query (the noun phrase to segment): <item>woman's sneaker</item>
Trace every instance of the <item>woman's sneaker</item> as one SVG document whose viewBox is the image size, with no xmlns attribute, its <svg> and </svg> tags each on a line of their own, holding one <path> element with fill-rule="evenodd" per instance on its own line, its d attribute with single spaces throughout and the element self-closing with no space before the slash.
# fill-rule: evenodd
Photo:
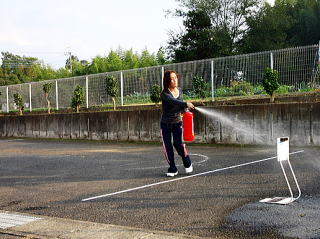
<svg viewBox="0 0 320 239">
<path fill-rule="evenodd" d="M 191 163 L 190 167 L 186 168 L 185 169 L 185 173 L 188 174 L 192 173 L 193 171 L 193 167 Z"/>
<path fill-rule="evenodd" d="M 178 175 L 178 171 L 177 171 L 173 173 L 172 172 L 168 172 L 166 175 L 168 177 L 173 177 L 177 175 Z"/>
</svg>

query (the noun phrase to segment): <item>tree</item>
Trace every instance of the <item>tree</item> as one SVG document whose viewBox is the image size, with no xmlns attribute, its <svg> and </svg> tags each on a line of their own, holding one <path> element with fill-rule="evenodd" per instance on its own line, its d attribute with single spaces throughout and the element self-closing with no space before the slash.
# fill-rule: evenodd
<svg viewBox="0 0 320 239">
<path fill-rule="evenodd" d="M 12 96 L 14 96 L 14 102 L 18 108 L 19 110 L 19 115 L 22 115 L 23 113 L 24 106 L 22 96 L 18 93 L 16 93 Z"/>
<path fill-rule="evenodd" d="M 278 81 L 279 75 L 277 71 L 270 68 L 266 68 L 264 72 L 264 74 L 262 84 L 264 89 L 270 96 L 270 102 L 272 103 L 274 102 L 275 92 L 279 87 L 280 86 Z"/>
<path fill-rule="evenodd" d="M 134 54 L 132 49 L 128 50 L 127 50 L 124 55 L 123 64 L 124 69 L 131 69 L 138 68 L 139 66 L 139 57 L 136 53 Z"/>
<path fill-rule="evenodd" d="M 141 54 L 139 61 L 139 67 L 146 67 L 153 66 L 157 65 L 157 61 L 155 56 L 154 54 L 150 54 L 148 50 L 146 49 L 144 49 Z"/>
<path fill-rule="evenodd" d="M 120 50 L 117 52 L 111 50 L 106 59 L 107 71 L 107 72 L 118 71 L 123 69 L 123 63 L 121 58 L 120 57 Z"/>
<path fill-rule="evenodd" d="M 1 67 L 3 71 L 3 72 L 7 78 L 5 79 L 10 82 L 11 82 L 10 78 L 13 79 L 18 78 L 19 83 L 23 83 L 32 81 L 35 76 L 34 67 L 35 65 L 39 64 L 38 59 L 33 57 L 27 57 L 23 56 L 15 55 L 9 52 L 1 52 L 2 56 L 2 62 Z"/>
<path fill-rule="evenodd" d="M 316 44 L 319 42 L 320 36 L 320 0 L 301 0 L 297 1 L 294 1 L 290 6 L 288 10 L 290 16 L 295 20 L 288 32 L 290 43 L 295 46 L 307 45 Z M 277 0 L 275 6 L 281 3 L 281 1 Z"/>
<path fill-rule="evenodd" d="M 261 9 L 257 15 L 248 18 L 247 22 L 249 27 L 249 29 L 245 34 L 243 38 L 240 42 L 240 52 L 244 53 L 248 53 L 271 50 L 285 48 L 290 46 L 289 38 L 287 33 L 293 23 L 294 19 L 288 14 L 288 10 L 289 6 L 284 2 L 278 3 L 273 7 L 267 3 Z"/>
<path fill-rule="evenodd" d="M 112 76 L 107 76 L 105 82 L 106 80 L 106 88 L 105 88 L 107 95 L 111 96 L 112 97 L 113 105 L 113 109 L 116 110 L 116 103 L 115 99 L 118 93 L 118 82 L 116 78 Z"/>
<path fill-rule="evenodd" d="M 43 89 L 47 103 L 48 109 L 48 114 L 52 113 L 51 112 L 51 108 L 49 98 L 48 100 L 49 93 L 52 87 L 52 84 L 50 83 L 46 83 L 43 85 Z"/>
<path fill-rule="evenodd" d="M 169 63 L 165 54 L 165 49 L 164 51 L 163 47 L 160 47 L 156 55 L 157 66 L 158 65 L 162 65 L 167 64 Z"/>
<path fill-rule="evenodd" d="M 160 93 L 161 89 L 159 85 L 156 84 L 152 86 L 150 92 L 150 98 L 152 102 L 157 104 L 158 103 L 159 103 L 161 98 L 160 97 Z"/>
<path fill-rule="evenodd" d="M 170 56 L 177 62 L 182 62 L 186 61 L 203 59 L 213 57 L 217 54 L 217 46 L 213 40 L 213 32 L 212 25 L 210 19 L 208 15 L 205 11 L 201 10 L 193 10 L 186 13 L 186 18 L 183 23 L 185 27 L 185 31 L 177 35 L 177 36 L 172 32 L 168 44 L 169 44 L 168 49 Z"/>
<path fill-rule="evenodd" d="M 72 107 L 72 108 L 76 109 L 76 112 L 79 113 L 79 111 L 81 104 L 83 104 L 85 100 L 84 92 L 82 87 L 78 85 L 77 84 L 76 90 L 75 88 L 74 92 L 71 105 Z"/>
<path fill-rule="evenodd" d="M 71 72 L 72 75 L 73 69 L 73 62 L 79 62 L 79 60 L 77 56 L 73 55 L 70 53 L 69 57 L 67 59 L 65 64 L 65 68 Z"/>
<path fill-rule="evenodd" d="M 238 43 L 241 39 L 243 35 L 248 29 L 246 20 L 251 16 L 255 15 L 261 7 L 261 0 L 177 0 L 180 4 L 181 9 L 176 9 L 174 15 L 179 17 L 188 18 L 184 22 L 187 34 L 183 33 L 175 39 L 173 36 L 173 44 L 179 45 L 180 40 L 182 36 L 190 34 L 205 34 L 201 37 L 199 39 L 204 41 L 204 48 L 208 48 L 207 52 L 212 52 L 213 47 L 215 56 L 219 56 L 232 55 L 237 53 Z M 172 45 L 172 41 L 169 41 L 169 45 Z M 208 19 L 211 21 L 209 25 Z M 199 24 L 203 22 L 205 25 Z M 199 38 L 195 38 L 197 42 Z M 178 43 L 174 41 L 178 39 Z M 188 27 L 189 24 L 192 28 Z M 190 40 L 193 37 L 189 37 Z"/>
<path fill-rule="evenodd" d="M 264 51 L 284 48 L 304 45 L 317 44 L 320 38 L 320 31 L 318 30 L 320 27 L 320 2 L 317 0 L 301 0 L 297 1 L 287 0 L 276 0 L 274 6 L 270 6 L 267 2 L 259 11 L 257 15 L 252 16 L 247 19 L 248 29 L 240 43 L 240 53 L 250 53 L 260 51 Z"/>
</svg>

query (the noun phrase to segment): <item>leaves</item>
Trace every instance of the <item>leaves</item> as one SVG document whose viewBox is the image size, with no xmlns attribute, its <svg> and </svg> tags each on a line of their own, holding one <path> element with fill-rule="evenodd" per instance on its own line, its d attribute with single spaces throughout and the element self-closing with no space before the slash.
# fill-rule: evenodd
<svg viewBox="0 0 320 239">
<path fill-rule="evenodd" d="M 194 76 L 192 80 L 193 89 L 196 96 L 202 99 L 208 97 L 208 93 L 209 85 L 204 79 L 198 76 Z"/>
<path fill-rule="evenodd" d="M 49 94 L 50 91 L 52 87 L 52 83 L 45 83 L 43 86 L 43 90 L 45 94 Z"/>
<path fill-rule="evenodd" d="M 278 89 L 280 85 L 278 81 L 279 75 L 277 71 L 270 68 L 266 68 L 264 72 L 264 74 L 262 84 L 266 93 L 270 95 L 271 96 L 273 96 L 274 92 Z"/>
<path fill-rule="evenodd" d="M 17 106 L 19 109 L 20 115 L 22 115 L 22 111 L 24 107 L 24 105 L 23 100 L 21 95 L 22 94 L 16 93 L 12 96 L 14 96 L 14 102 Z"/>
<path fill-rule="evenodd" d="M 160 97 L 160 93 L 161 89 L 159 85 L 156 84 L 152 86 L 150 92 L 150 98 L 153 103 L 159 103 L 161 98 Z"/>
<path fill-rule="evenodd" d="M 105 89 L 108 95 L 112 97 L 116 97 L 118 93 L 118 82 L 116 78 L 112 76 L 107 76 L 105 82 L 106 82 L 106 86 Z"/>
<path fill-rule="evenodd" d="M 71 107 L 77 110 L 78 113 L 79 111 L 80 105 L 84 103 L 85 99 L 84 92 L 83 88 L 80 86 L 78 84 L 76 88 L 75 88 L 71 104 Z"/>
</svg>

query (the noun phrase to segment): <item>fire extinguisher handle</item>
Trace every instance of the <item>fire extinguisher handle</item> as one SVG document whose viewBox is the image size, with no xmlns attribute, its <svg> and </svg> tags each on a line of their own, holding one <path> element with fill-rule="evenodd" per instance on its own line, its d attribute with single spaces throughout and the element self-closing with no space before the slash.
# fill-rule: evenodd
<svg viewBox="0 0 320 239">
<path fill-rule="evenodd" d="M 194 109 L 194 106 L 191 102 L 187 102 L 188 109 Z"/>
</svg>

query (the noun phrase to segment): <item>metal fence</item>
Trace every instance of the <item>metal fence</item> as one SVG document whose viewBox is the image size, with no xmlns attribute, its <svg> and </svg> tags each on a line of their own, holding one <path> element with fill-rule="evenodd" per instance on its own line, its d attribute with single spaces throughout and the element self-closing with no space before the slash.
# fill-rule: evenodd
<svg viewBox="0 0 320 239">
<path fill-rule="evenodd" d="M 192 79 L 195 75 L 201 77 L 210 85 L 210 97 L 214 100 L 219 90 L 230 87 L 232 81 L 246 81 L 252 86 L 259 86 L 262 82 L 264 69 L 269 67 L 278 71 L 280 76 L 280 84 L 290 86 L 293 90 L 298 90 L 304 87 L 320 88 L 320 75 L 319 71 L 320 59 L 320 45 L 307 46 L 234 56 L 217 58 L 151 67 L 105 73 L 76 77 L 5 86 L 0 86 L 0 110 L 4 112 L 8 112 L 16 109 L 13 96 L 16 93 L 20 93 L 24 101 L 25 109 L 32 111 L 36 109 L 46 108 L 47 104 L 42 87 L 46 83 L 52 83 L 52 88 L 49 94 L 49 98 L 52 107 L 58 109 L 71 107 L 71 102 L 74 90 L 78 84 L 83 88 L 85 93 L 86 99 L 83 107 L 106 106 L 112 104 L 112 99 L 106 93 L 105 77 L 110 75 L 117 78 L 120 93 L 116 100 L 118 105 L 124 105 L 150 102 L 150 89 L 155 84 L 162 86 L 162 78 L 165 70 L 176 70 L 180 76 L 179 85 L 185 94 L 191 98 L 193 90 Z"/>
</svg>

